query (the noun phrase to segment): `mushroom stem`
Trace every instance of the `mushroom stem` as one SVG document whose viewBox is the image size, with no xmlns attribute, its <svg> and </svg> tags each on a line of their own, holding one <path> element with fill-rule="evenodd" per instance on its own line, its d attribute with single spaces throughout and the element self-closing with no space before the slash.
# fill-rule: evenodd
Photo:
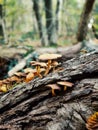
<svg viewBox="0 0 98 130">
<path fill-rule="evenodd" d="M 59 63 L 56 61 L 54 61 L 52 62 L 53 72 L 55 72 L 55 70 Z"/>
<path fill-rule="evenodd" d="M 56 96 L 54 89 L 52 89 L 52 96 Z"/>
<path fill-rule="evenodd" d="M 67 89 L 67 86 L 64 86 L 64 91 L 68 90 Z"/>
<path fill-rule="evenodd" d="M 51 68 L 51 63 L 53 62 L 49 59 L 48 61 L 46 70 L 44 76 L 46 76 L 49 72 Z"/>
<path fill-rule="evenodd" d="M 41 79 L 42 77 L 42 75 L 40 73 L 40 66 L 38 65 L 36 66 L 37 74 Z"/>
</svg>

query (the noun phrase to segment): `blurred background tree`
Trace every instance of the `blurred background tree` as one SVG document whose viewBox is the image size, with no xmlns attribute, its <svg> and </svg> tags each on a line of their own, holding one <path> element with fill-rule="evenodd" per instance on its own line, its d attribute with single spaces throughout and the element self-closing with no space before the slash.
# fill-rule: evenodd
<svg viewBox="0 0 98 130">
<path fill-rule="evenodd" d="M 0 0 L 0 42 L 3 43 L 7 41 L 6 33 L 5 30 L 6 32 L 5 27 L 5 23 L 4 19 L 5 15 L 5 9 L 3 5 L 3 0 Z M 5 2 L 4 0 L 4 4 L 5 6 Z"/>
</svg>

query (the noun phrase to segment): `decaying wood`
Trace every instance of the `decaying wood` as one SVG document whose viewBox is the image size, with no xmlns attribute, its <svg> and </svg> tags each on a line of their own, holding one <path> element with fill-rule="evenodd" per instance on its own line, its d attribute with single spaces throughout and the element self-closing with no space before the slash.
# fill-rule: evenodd
<svg viewBox="0 0 98 130">
<path fill-rule="evenodd" d="M 11 76 L 16 72 L 23 69 L 26 65 L 28 59 L 32 57 L 33 53 L 33 52 L 28 55 L 17 64 L 16 65 L 16 66 L 12 68 L 12 69 L 8 71 L 8 75 Z"/>
<path fill-rule="evenodd" d="M 44 47 L 46 48 L 40 47 L 41 48 L 36 48 L 36 52 L 40 53 L 38 54 L 49 53 L 59 53 L 63 55 L 67 58 L 68 57 L 72 57 L 78 53 L 79 53 L 79 52 L 82 47 L 82 42 L 80 42 L 76 44 L 69 47 L 56 47 L 58 48 L 49 47 L 51 48 L 47 47 L 49 48 Z"/>
<path fill-rule="evenodd" d="M 85 126 L 86 120 L 94 111 L 98 111 L 98 53 L 93 53 L 89 54 L 83 55 L 65 62 L 62 62 L 62 66 L 64 70 L 55 73 L 51 73 L 45 77 L 41 79 L 37 78 L 31 81 L 30 83 L 26 84 L 21 84 L 8 92 L 4 94 L 0 95 L 0 129 L 5 130 L 59 130 L 85 130 Z M 56 94 L 58 95 L 53 97 L 51 94 L 51 90 L 49 89 L 44 86 L 50 83 L 54 83 L 61 80 L 66 80 L 74 83 L 74 86 L 72 88 L 68 88 L 68 90 L 64 92 L 58 91 Z"/>
<path fill-rule="evenodd" d="M 82 43 L 79 43 L 70 47 L 64 48 L 61 47 L 60 49 L 60 47 L 56 49 L 54 48 L 37 48 L 36 51 L 38 54 L 49 53 L 62 53 L 60 54 L 65 55 L 63 56 L 67 58 L 65 59 L 69 59 L 74 57 L 80 50 L 82 46 Z M 26 66 L 26 62 L 31 56 L 32 58 L 33 53 L 30 54 L 22 60 L 14 67 L 8 72 L 8 75 L 11 76 L 16 72 L 22 69 Z"/>
<path fill-rule="evenodd" d="M 16 50 L 16 47 L 12 47 L 0 46 L 0 55 L 1 57 L 14 58 L 18 58 L 16 57 L 27 53 L 27 50 L 23 48 L 17 48 Z"/>
<path fill-rule="evenodd" d="M 0 79 L 3 79 L 5 76 L 8 70 L 8 65 L 9 65 L 11 60 L 12 60 L 14 59 L 5 58 L 0 56 Z"/>
</svg>

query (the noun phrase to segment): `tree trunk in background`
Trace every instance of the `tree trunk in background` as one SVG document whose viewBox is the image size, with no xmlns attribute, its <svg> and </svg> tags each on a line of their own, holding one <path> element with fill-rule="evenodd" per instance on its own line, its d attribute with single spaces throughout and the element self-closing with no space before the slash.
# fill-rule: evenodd
<svg viewBox="0 0 98 130">
<path fill-rule="evenodd" d="M 49 45 L 48 44 L 48 41 L 46 37 L 45 31 L 43 29 L 42 21 L 39 7 L 39 1 L 37 0 L 32 0 L 33 2 L 33 7 L 35 14 L 38 26 L 39 32 L 40 37 L 42 45 L 45 46 Z"/>
<path fill-rule="evenodd" d="M 56 29 L 58 33 L 59 25 L 59 14 L 60 4 L 60 0 L 57 0 L 56 11 Z"/>
<path fill-rule="evenodd" d="M 57 38 L 56 33 L 55 21 L 53 17 L 53 13 L 52 4 L 52 0 L 44 0 L 45 4 L 45 8 L 46 18 L 46 25 L 47 33 L 50 46 L 51 45 L 56 45 Z"/>
<path fill-rule="evenodd" d="M 56 30 L 59 35 L 61 32 L 61 12 L 63 0 L 57 0 L 56 11 L 56 24 L 55 22 L 56 26 Z"/>
<path fill-rule="evenodd" d="M 7 41 L 6 37 L 5 28 L 5 23 L 3 19 L 3 7 L 1 3 L 0 5 L 0 42 L 6 42 Z"/>
<path fill-rule="evenodd" d="M 77 41 L 83 41 L 86 37 L 88 29 L 88 23 L 91 12 L 94 4 L 95 0 L 86 0 L 83 10 L 80 20 L 79 26 L 77 34 Z"/>
</svg>

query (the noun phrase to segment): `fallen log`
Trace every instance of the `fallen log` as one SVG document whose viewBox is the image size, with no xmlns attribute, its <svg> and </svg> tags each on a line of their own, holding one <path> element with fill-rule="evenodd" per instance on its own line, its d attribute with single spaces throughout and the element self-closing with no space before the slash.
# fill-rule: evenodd
<svg viewBox="0 0 98 130">
<path fill-rule="evenodd" d="M 33 130 L 85 130 L 86 128 L 85 124 L 88 117 L 96 111 L 98 111 L 98 53 L 89 53 L 84 55 L 83 55 L 64 62 L 63 61 L 61 65 L 64 69 L 64 70 L 57 72 L 48 74 L 47 76 L 42 78 L 43 79 L 37 78 L 35 79 L 28 83 L 29 84 L 24 83 L 17 86 L 11 90 L 10 90 L 6 93 L 0 95 L 0 130 Z M 56 96 L 52 96 L 51 91 L 49 88 L 45 87 L 46 85 L 51 83 L 55 83 L 60 80 L 65 81 L 65 80 L 74 83 L 74 86 L 66 91 L 58 91 L 56 92 Z"/>
<path fill-rule="evenodd" d="M 35 52 L 33 52 L 29 54 L 24 58 L 17 64 L 10 70 L 8 72 L 8 76 L 12 76 L 13 75 L 17 72 L 21 70 L 27 65 L 27 61 L 31 58 L 33 59 L 35 54 L 37 53 Z M 35 58 L 36 58 L 36 57 L 35 56 Z"/>
</svg>

